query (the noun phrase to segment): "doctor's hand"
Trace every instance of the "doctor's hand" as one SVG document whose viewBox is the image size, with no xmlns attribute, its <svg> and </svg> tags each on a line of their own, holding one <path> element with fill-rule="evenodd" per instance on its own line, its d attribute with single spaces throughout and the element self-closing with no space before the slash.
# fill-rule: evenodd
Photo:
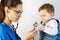
<svg viewBox="0 0 60 40">
<path fill-rule="evenodd" d="M 37 30 L 35 28 L 28 33 L 27 34 L 25 37 L 25 40 L 29 40 L 33 39 L 36 35 L 37 34 Z"/>
</svg>

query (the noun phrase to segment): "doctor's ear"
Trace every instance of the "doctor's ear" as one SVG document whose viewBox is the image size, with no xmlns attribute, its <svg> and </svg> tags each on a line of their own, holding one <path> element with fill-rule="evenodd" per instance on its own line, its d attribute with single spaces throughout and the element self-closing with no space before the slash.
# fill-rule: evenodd
<svg viewBox="0 0 60 40">
<path fill-rule="evenodd" d="M 6 16 L 9 12 L 9 8 L 7 7 L 6 7 L 4 9 Z"/>
</svg>

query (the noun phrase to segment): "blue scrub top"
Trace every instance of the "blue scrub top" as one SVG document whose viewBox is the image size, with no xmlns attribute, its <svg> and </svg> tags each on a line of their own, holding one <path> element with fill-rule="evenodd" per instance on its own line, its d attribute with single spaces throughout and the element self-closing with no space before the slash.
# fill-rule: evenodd
<svg viewBox="0 0 60 40">
<path fill-rule="evenodd" d="M 0 23 L 0 40 L 21 40 L 21 38 L 9 27 L 6 23 L 2 23 L 1 25 Z"/>
</svg>

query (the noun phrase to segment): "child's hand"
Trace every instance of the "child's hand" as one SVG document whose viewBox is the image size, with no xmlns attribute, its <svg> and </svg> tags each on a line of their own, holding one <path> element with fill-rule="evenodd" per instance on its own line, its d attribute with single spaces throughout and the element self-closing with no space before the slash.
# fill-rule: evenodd
<svg viewBox="0 0 60 40">
<path fill-rule="evenodd" d="M 41 28 L 39 29 L 43 31 L 44 30 L 44 26 L 41 24 L 38 25 L 39 28 Z"/>
<path fill-rule="evenodd" d="M 37 30 L 34 29 L 32 30 L 25 36 L 25 40 L 29 40 L 33 39 L 36 35 L 37 34 Z"/>
</svg>

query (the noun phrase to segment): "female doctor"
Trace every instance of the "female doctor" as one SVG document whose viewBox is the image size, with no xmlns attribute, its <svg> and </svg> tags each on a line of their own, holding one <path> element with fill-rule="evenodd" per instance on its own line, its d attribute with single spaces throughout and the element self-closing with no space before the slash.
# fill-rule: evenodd
<svg viewBox="0 0 60 40">
<path fill-rule="evenodd" d="M 14 31 L 11 25 L 13 25 L 10 23 L 15 22 L 16 22 L 20 19 L 18 18 L 21 18 L 22 8 L 22 1 L 20 0 L 1 0 L 0 5 L 0 40 L 21 40 L 21 39 L 17 34 L 15 31 L 15 29 Z M 29 40 L 33 39 L 36 34 L 37 33 L 35 29 L 31 30 L 24 38 L 24 40 Z"/>
</svg>

